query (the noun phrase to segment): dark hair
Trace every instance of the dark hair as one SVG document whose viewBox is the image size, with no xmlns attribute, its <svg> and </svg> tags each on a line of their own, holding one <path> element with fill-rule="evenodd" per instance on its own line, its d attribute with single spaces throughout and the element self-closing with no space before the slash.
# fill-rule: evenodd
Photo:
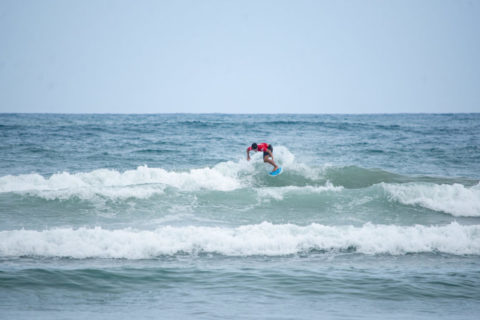
<svg viewBox="0 0 480 320">
<path fill-rule="evenodd" d="M 251 146 L 252 149 L 257 149 L 258 147 L 259 146 L 255 143 L 254 142 Z"/>
</svg>

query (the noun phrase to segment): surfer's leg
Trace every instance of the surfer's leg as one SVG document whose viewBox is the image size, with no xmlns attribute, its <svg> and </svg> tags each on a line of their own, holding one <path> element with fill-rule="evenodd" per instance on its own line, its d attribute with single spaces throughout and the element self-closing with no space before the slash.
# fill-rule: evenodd
<svg viewBox="0 0 480 320">
<path fill-rule="evenodd" d="M 271 160 L 267 154 L 265 157 L 264 155 L 264 162 L 267 163 L 271 164 L 274 168 L 272 171 L 274 171 L 278 169 L 278 167 L 275 162 L 272 159 Z"/>
</svg>

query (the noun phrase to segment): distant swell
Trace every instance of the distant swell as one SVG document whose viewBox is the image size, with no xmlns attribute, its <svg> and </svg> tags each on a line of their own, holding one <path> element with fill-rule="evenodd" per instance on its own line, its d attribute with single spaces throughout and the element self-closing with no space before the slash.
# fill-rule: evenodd
<svg viewBox="0 0 480 320">
<path fill-rule="evenodd" d="M 328 226 L 317 224 L 302 226 L 287 224 L 276 225 L 265 222 L 255 225 L 247 225 L 235 228 L 221 227 L 201 227 L 197 226 L 177 227 L 166 226 L 150 231 L 143 231 L 131 229 L 107 230 L 99 227 L 74 229 L 68 228 L 50 229 L 41 231 L 25 230 L 0 231 L 0 257 L 22 256 L 67 257 L 80 259 L 89 258 L 109 258 L 142 259 L 154 258 L 164 255 L 208 253 L 215 253 L 230 256 L 238 256 L 261 255 L 276 256 L 293 254 L 315 250 L 336 252 L 344 250 L 367 254 L 383 254 L 400 255 L 408 253 L 444 253 L 460 255 L 468 254 L 480 255 L 480 225 L 465 226 L 457 223 L 441 226 L 403 226 L 366 224 L 361 227 L 345 226 Z"/>
</svg>

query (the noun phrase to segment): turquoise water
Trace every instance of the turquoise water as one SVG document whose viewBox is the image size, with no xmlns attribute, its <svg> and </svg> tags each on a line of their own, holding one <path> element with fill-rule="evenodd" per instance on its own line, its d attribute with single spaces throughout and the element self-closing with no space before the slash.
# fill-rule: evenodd
<svg viewBox="0 0 480 320">
<path fill-rule="evenodd" d="M 350 319 L 477 319 L 480 309 L 480 114 L 330 115 L 94 115 L 0 114 L 0 319 L 76 319 L 88 317 L 102 319 L 158 318 L 243 319 L 308 319 L 317 318 Z M 259 153 L 246 162 L 245 150 L 253 141 L 273 144 L 275 160 L 285 168 L 281 176 L 270 177 Z"/>
</svg>

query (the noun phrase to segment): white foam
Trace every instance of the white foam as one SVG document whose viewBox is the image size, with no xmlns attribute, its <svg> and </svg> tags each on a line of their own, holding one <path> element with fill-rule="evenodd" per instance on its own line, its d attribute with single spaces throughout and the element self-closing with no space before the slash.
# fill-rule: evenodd
<svg viewBox="0 0 480 320">
<path fill-rule="evenodd" d="M 181 191 L 211 190 L 216 191 L 229 191 L 252 186 L 256 173 L 263 168 L 264 164 L 261 160 L 261 153 L 252 154 L 252 161 L 247 161 L 244 156 L 236 161 L 221 162 L 212 167 L 197 168 L 186 171 L 169 171 L 162 168 L 150 168 L 146 166 L 140 166 L 133 170 L 128 170 L 123 172 L 111 169 L 100 169 L 89 172 L 72 173 L 66 172 L 59 173 L 46 177 L 35 173 L 14 176 L 10 175 L 0 177 L 0 193 L 11 192 L 36 196 L 51 200 L 56 199 L 67 199 L 73 197 L 77 197 L 81 199 L 89 199 L 101 197 L 111 199 L 139 198 L 141 199 L 164 193 L 167 187 L 175 188 Z M 307 166 L 295 161 L 295 157 L 285 146 L 279 146 L 274 149 L 275 160 L 289 170 L 299 173 L 310 178 L 315 174 L 314 170 L 308 170 Z"/>
<path fill-rule="evenodd" d="M 136 169 L 123 172 L 107 169 L 100 169 L 89 172 L 72 174 L 67 172 L 59 173 L 46 178 L 38 174 L 28 174 L 16 176 L 9 175 L 0 178 L 0 192 L 26 193 L 49 199 L 63 199 L 76 196 L 82 199 L 89 199 L 96 196 L 101 196 L 109 198 L 147 198 L 155 194 L 162 194 L 167 186 L 187 191 L 206 189 L 211 190 L 230 191 L 239 188 L 246 182 L 239 179 L 238 175 L 243 165 L 227 162 L 211 168 L 194 169 L 183 172 L 168 171 L 161 168 L 150 168 L 146 166 L 141 166 Z"/>
<path fill-rule="evenodd" d="M 452 254 L 480 254 L 480 225 L 461 225 L 455 222 L 442 226 L 406 226 L 365 224 L 361 227 L 347 226 L 328 226 L 317 224 L 302 226 L 290 224 L 275 225 L 265 222 L 260 224 L 243 226 L 235 228 L 221 227 L 205 227 L 195 226 L 177 227 L 165 226 L 152 231 L 128 229 L 114 230 L 107 230 L 99 227 L 74 229 L 66 228 L 39 231 L 25 230 L 0 231 L 0 257 L 27 256 L 86 258 L 112 258 L 143 259 L 179 253 L 195 254 L 199 252 L 217 253 L 230 256 L 269 255 L 273 256 L 293 254 L 301 252 L 307 252 L 314 249 L 332 251 L 355 248 L 356 252 L 367 254 L 386 254 L 399 255 L 407 253 L 423 253 L 440 252 Z"/>
<path fill-rule="evenodd" d="M 274 155 L 275 161 L 287 171 L 294 172 L 308 179 L 312 180 L 316 180 L 323 176 L 325 169 L 325 167 L 320 168 L 309 165 L 297 160 L 294 154 L 289 151 L 285 146 L 280 145 L 278 146 L 274 146 Z"/>
<path fill-rule="evenodd" d="M 329 181 L 323 186 L 305 186 L 301 187 L 297 186 L 275 187 L 267 187 L 256 189 L 256 191 L 260 199 L 267 199 L 271 198 L 277 200 L 283 200 L 285 195 L 290 194 L 317 194 L 325 192 L 338 192 L 344 189 L 342 186 L 334 186 Z"/>
<path fill-rule="evenodd" d="M 446 213 L 456 216 L 480 216 L 480 186 L 466 187 L 460 184 L 446 185 L 448 184 L 426 184 L 410 183 L 408 184 L 382 184 L 383 188 L 389 195 L 392 200 L 408 205 L 418 205 L 429 209 Z"/>
</svg>

